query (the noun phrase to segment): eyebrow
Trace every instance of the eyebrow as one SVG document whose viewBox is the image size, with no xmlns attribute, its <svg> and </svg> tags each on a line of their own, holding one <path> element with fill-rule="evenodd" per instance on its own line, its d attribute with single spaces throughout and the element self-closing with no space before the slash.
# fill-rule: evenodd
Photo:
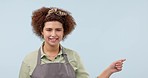
<svg viewBox="0 0 148 78">
<path fill-rule="evenodd" d="M 47 29 L 54 29 L 52 28 L 44 28 Z M 54 28 L 57 29 L 64 29 L 62 28 Z"/>
</svg>

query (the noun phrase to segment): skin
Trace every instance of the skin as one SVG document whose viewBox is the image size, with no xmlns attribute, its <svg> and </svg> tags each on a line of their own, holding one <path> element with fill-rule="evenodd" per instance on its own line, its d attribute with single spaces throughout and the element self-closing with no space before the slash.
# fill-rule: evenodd
<svg viewBox="0 0 148 78">
<path fill-rule="evenodd" d="M 59 50 L 60 41 L 62 41 L 64 33 L 64 31 L 62 23 L 61 23 L 57 21 L 48 21 L 50 22 L 46 22 L 42 32 L 43 37 L 45 41 L 43 48 L 43 49 L 46 55 L 47 54 L 49 57 L 49 59 L 53 60 L 57 54 L 58 54 Z"/>
<path fill-rule="evenodd" d="M 109 78 L 113 73 L 121 71 L 123 66 L 123 62 L 127 59 L 120 59 L 122 60 L 118 60 L 114 62 L 101 73 L 97 78 Z"/>
</svg>

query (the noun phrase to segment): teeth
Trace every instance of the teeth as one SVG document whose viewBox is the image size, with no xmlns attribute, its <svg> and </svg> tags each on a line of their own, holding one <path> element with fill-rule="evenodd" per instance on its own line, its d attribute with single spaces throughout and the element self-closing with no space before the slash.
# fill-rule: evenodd
<svg viewBox="0 0 148 78">
<path fill-rule="evenodd" d="M 51 41 L 56 41 L 55 37 L 54 39 L 50 38 Z"/>
<path fill-rule="evenodd" d="M 55 41 L 57 39 L 52 39 L 50 40 Z"/>
<path fill-rule="evenodd" d="M 55 42 L 58 38 L 54 37 L 48 37 L 51 42 Z"/>
<path fill-rule="evenodd" d="M 59 38 L 57 37 L 49 37 L 47 38 L 54 39 Z"/>
</svg>

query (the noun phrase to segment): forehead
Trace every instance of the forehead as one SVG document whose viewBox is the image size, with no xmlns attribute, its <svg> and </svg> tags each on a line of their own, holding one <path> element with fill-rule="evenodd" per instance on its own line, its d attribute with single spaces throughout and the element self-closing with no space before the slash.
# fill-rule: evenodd
<svg viewBox="0 0 148 78">
<path fill-rule="evenodd" d="M 61 23 L 57 21 L 49 21 L 47 22 L 46 22 L 44 27 L 47 28 L 63 28 L 63 27 L 62 23 Z"/>
</svg>

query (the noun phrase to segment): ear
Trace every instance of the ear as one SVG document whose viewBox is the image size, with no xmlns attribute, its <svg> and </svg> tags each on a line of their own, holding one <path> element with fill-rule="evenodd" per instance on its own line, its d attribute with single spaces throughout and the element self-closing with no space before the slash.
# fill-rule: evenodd
<svg viewBox="0 0 148 78">
<path fill-rule="evenodd" d="M 44 35 L 43 31 L 41 31 L 42 37 Z"/>
</svg>

